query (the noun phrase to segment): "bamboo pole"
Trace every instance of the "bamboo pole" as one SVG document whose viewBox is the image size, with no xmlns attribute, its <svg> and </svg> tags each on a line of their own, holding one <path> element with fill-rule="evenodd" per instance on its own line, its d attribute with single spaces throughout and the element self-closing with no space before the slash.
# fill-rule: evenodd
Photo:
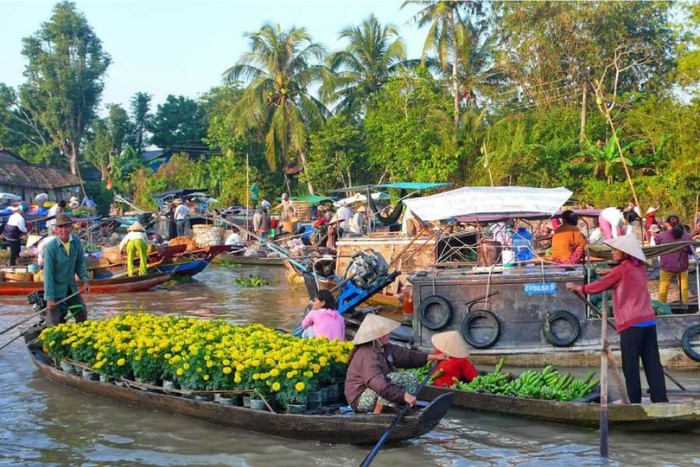
<svg viewBox="0 0 700 467">
<path fill-rule="evenodd" d="M 609 458 L 608 429 L 608 351 L 607 328 L 607 314 L 608 310 L 606 293 L 603 291 L 603 319 L 601 319 L 601 347 L 600 384 L 601 388 L 600 407 L 600 455 L 604 458 Z"/>
</svg>

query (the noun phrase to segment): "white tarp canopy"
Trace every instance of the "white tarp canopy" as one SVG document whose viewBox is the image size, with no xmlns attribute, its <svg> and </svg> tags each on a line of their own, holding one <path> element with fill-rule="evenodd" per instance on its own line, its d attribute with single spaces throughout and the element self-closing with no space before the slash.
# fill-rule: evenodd
<svg viewBox="0 0 700 467">
<path fill-rule="evenodd" d="M 0 200 L 9 201 L 18 201 L 22 199 L 20 196 L 11 193 L 7 193 L 3 192 L 4 193 L 0 193 Z"/>
<path fill-rule="evenodd" d="M 572 192 L 565 188 L 538 188 L 505 186 L 503 187 L 465 187 L 425 197 L 405 199 L 404 203 L 416 216 L 425 221 L 440 220 L 475 214 L 540 212 L 554 214 L 571 196 Z"/>
<path fill-rule="evenodd" d="M 333 203 L 337 207 L 341 206 L 344 203 L 350 205 L 357 202 L 361 202 L 363 203 L 367 201 L 367 196 L 361 193 L 357 193 L 354 195 L 337 201 Z M 376 201 L 390 199 L 390 196 L 388 194 L 381 192 L 376 192 L 371 194 L 372 199 Z"/>
</svg>

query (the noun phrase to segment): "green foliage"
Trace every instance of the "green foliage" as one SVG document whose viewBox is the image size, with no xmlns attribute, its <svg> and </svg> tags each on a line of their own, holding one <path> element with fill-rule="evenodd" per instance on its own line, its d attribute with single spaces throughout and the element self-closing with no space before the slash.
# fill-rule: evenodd
<svg viewBox="0 0 700 467">
<path fill-rule="evenodd" d="M 205 152 L 207 148 L 202 141 L 207 132 L 204 119 L 204 110 L 200 103 L 192 99 L 180 96 L 169 95 L 164 104 L 158 106 L 157 111 L 148 129 L 152 134 L 150 142 L 158 147 L 196 154 Z"/>
<path fill-rule="evenodd" d="M 437 85 L 426 70 L 422 69 L 416 73 L 407 72 L 389 81 L 388 85 L 378 96 L 376 103 L 367 113 L 365 120 L 366 141 L 369 152 L 369 160 L 372 165 L 386 172 L 395 180 L 413 180 L 427 182 L 435 182 L 449 180 L 453 177 L 459 167 L 459 153 L 453 138 L 450 113 L 450 100 Z"/>
<path fill-rule="evenodd" d="M 246 287 L 262 287 L 268 285 L 268 281 L 263 277 L 251 274 L 249 277 L 237 277 L 232 280 L 232 284 L 239 285 Z"/>
</svg>

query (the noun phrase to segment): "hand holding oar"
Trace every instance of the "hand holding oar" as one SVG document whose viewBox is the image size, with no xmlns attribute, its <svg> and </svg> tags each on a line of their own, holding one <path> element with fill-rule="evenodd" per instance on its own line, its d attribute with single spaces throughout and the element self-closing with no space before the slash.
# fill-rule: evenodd
<svg viewBox="0 0 700 467">
<path fill-rule="evenodd" d="M 361 467 L 365 467 L 369 466 L 380 450 L 383 445 L 396 428 L 407 412 L 411 408 L 407 404 L 398 414 L 392 424 L 382 436 L 374 447 L 365 458 L 360 465 Z M 439 363 L 436 361 L 433 365 L 430 370 L 413 395 L 415 397 L 417 397 L 428 382 Z"/>
<path fill-rule="evenodd" d="M 25 323 L 39 316 L 40 316 L 51 307 L 47 306 L 45 308 L 39 311 L 35 314 L 23 320 L 16 323 L 2 331 L 0 331 L 0 335 L 4 334 L 20 325 Z M 77 292 L 55 303 L 57 305 L 69 299 L 74 297 L 81 292 Z"/>
</svg>

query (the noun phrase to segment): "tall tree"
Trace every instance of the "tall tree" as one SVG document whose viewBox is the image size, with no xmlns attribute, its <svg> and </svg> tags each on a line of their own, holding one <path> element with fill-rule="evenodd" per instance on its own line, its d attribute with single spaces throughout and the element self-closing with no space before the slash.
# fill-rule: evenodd
<svg viewBox="0 0 700 467">
<path fill-rule="evenodd" d="M 120 156 L 125 148 L 126 142 L 126 138 L 130 131 L 131 125 L 127 112 L 119 105 L 113 104 L 109 106 L 109 114 L 107 118 L 99 119 L 94 120 L 90 130 L 87 135 L 85 147 L 83 154 L 86 160 L 91 163 L 101 171 L 102 176 L 102 180 L 106 180 L 110 175 L 112 161 Z"/>
<path fill-rule="evenodd" d="M 150 111 L 150 106 L 152 95 L 148 93 L 141 92 L 137 92 L 131 99 L 130 103 L 131 117 L 133 123 L 132 130 L 128 136 L 128 144 L 134 148 L 137 153 L 141 153 L 145 148 L 148 136 L 148 129 L 151 125 L 153 117 Z"/>
<path fill-rule="evenodd" d="M 323 46 L 313 41 L 305 28 L 291 28 L 285 31 L 279 26 L 266 24 L 260 30 L 246 34 L 250 41 L 251 50 L 243 54 L 237 64 L 225 71 L 224 76 L 230 84 L 242 79 L 249 82 L 240 101 L 231 112 L 237 124 L 238 132 L 242 135 L 252 129 L 257 129 L 265 134 L 267 160 L 270 168 L 276 169 L 278 161 L 285 165 L 293 161 L 297 155 L 305 168 L 310 130 L 320 124 L 329 113 L 323 104 L 311 94 L 309 88 L 321 82 L 328 69 L 324 65 L 310 63 L 314 59 L 322 61 L 325 53 Z M 309 192 L 313 193 L 313 186 L 310 180 L 307 184 Z M 289 186 L 286 171 L 285 178 Z"/>
<path fill-rule="evenodd" d="M 73 2 L 60 2 L 54 7 L 51 19 L 42 25 L 40 30 L 32 36 L 24 39 L 22 54 L 29 60 L 24 73 L 28 81 L 20 89 L 21 100 L 34 114 L 42 126 L 50 135 L 54 143 L 68 160 L 71 171 L 76 176 L 79 172 L 80 146 L 86 129 L 95 117 L 104 85 L 104 77 L 111 60 L 108 54 L 103 50 L 101 42 Z"/>
<path fill-rule="evenodd" d="M 368 99 L 385 86 L 386 82 L 393 73 L 406 59 L 405 45 L 399 36 L 398 29 L 393 25 L 382 26 L 372 13 L 360 26 L 348 26 L 340 30 L 339 39 L 345 39 L 349 42 L 344 50 L 332 53 L 327 60 L 329 67 L 334 73 L 328 83 L 323 83 L 324 98 L 329 101 L 338 101 L 336 112 L 352 115 L 362 111 Z"/>
<path fill-rule="evenodd" d="M 192 155 L 200 155 L 207 152 L 207 145 L 202 141 L 206 134 L 205 115 L 203 107 L 195 100 L 181 96 L 169 95 L 164 104 L 158 106 L 156 113 L 149 128 L 152 133 L 151 143 L 160 147 L 188 153 Z"/>
</svg>

